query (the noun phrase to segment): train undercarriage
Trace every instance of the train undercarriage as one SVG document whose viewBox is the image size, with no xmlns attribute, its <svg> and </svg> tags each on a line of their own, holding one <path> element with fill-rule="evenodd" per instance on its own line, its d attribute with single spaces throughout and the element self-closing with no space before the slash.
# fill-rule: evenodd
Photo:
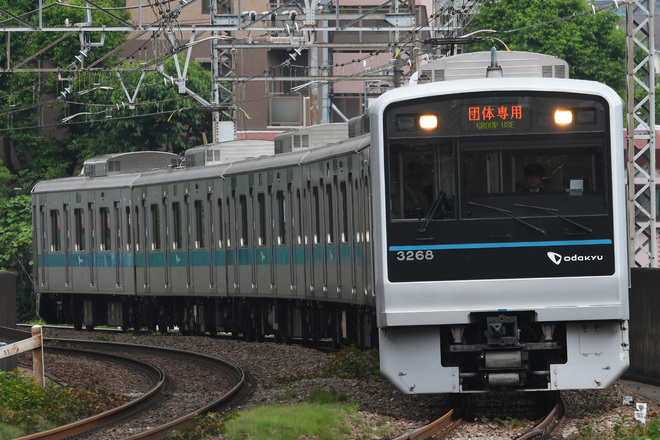
<svg viewBox="0 0 660 440">
<path fill-rule="evenodd" d="M 101 297 L 97 295 L 71 294 L 39 294 L 38 299 L 38 314 L 48 324 L 69 324 L 80 330 L 84 327 L 91 332 L 95 327 L 108 326 L 119 327 L 125 331 L 131 329 L 164 332 L 175 328 L 187 335 L 194 335 L 227 333 L 248 341 L 258 341 L 272 335 L 277 341 L 289 342 L 295 339 L 309 341 L 331 340 L 334 347 L 353 345 L 363 348 L 372 348 L 378 345 L 375 311 L 369 307 L 304 300 L 249 298 L 170 297 L 148 296 L 135 297 L 119 296 Z"/>
</svg>

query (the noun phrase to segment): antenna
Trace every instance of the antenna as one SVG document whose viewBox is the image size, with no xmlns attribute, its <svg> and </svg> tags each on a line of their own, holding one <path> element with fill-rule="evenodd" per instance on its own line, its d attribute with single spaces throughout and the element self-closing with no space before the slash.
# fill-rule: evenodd
<svg viewBox="0 0 660 440">
<path fill-rule="evenodd" d="M 486 77 L 489 78 L 499 78 L 503 77 L 503 74 L 501 66 L 499 66 L 497 59 L 497 51 L 494 46 L 491 50 L 491 65 L 487 68 L 487 72 Z"/>
</svg>

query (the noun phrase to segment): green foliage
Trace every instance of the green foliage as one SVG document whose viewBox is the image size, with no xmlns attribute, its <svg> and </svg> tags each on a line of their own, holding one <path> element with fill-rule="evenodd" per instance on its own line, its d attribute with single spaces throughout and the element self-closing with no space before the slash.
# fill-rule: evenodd
<svg viewBox="0 0 660 440">
<path fill-rule="evenodd" d="M 309 438 L 320 438 L 330 440 L 346 439 L 350 431 L 345 425 L 344 421 L 357 411 L 357 405 L 353 404 L 336 405 L 314 404 L 295 404 L 297 405 L 281 406 L 257 407 L 241 413 L 241 417 L 228 423 L 224 435 L 230 439 L 247 438 L 258 440 L 295 440 L 305 436 Z"/>
<path fill-rule="evenodd" d="M 141 84 L 133 108 L 126 104 L 126 96 L 120 81 L 115 75 L 105 79 L 101 88 L 77 97 L 78 103 L 72 113 L 89 112 L 88 120 L 78 124 L 78 118 L 71 121 L 77 123 L 70 126 L 69 149 L 80 157 L 88 158 L 101 155 L 120 152 L 150 150 L 164 150 L 179 154 L 189 148 L 203 143 L 202 133 L 210 130 L 208 113 L 193 111 L 201 105 L 188 95 L 178 93 L 177 86 L 169 83 L 165 84 L 161 75 L 154 72 L 148 72 L 143 76 L 138 64 L 124 65 L 124 67 L 135 67 L 135 71 L 122 73 L 122 82 L 131 93 Z M 211 73 L 203 69 L 200 63 L 191 62 L 188 68 L 188 78 L 185 86 L 207 99 L 210 99 L 211 83 Z M 173 57 L 165 63 L 165 73 L 176 78 L 176 67 Z M 89 83 L 94 81 L 82 79 L 81 83 Z M 185 60 L 183 56 L 178 60 L 182 65 Z"/>
<path fill-rule="evenodd" d="M 0 419 L 0 423 L 16 427 L 27 433 L 39 432 L 97 414 L 123 404 L 129 400 L 128 398 L 103 389 L 93 390 L 85 390 L 63 387 L 51 383 L 44 387 L 39 386 L 33 378 L 25 376 L 18 372 L 0 372 Z"/>
<path fill-rule="evenodd" d="M 574 78 L 593 80 L 605 83 L 625 97 L 625 31 L 616 27 L 623 19 L 611 9 L 603 10 L 594 15 L 589 3 L 585 0 L 487 0 L 471 23 L 468 32 L 473 32 L 486 29 L 500 31 L 496 36 L 506 44 L 510 50 L 537 52 L 558 57 L 568 61 L 570 76 Z M 470 47 L 470 51 L 489 50 L 493 45 L 502 50 L 500 43 L 495 41 L 487 41 Z M 486 32 L 475 36 L 487 37 Z M 588 10 L 589 14 L 580 14 Z"/>
<path fill-rule="evenodd" d="M 194 418 L 196 424 L 191 427 L 184 428 L 180 431 L 173 431 L 168 434 L 168 438 L 175 440 L 201 440 L 212 436 L 216 436 L 224 433 L 226 428 L 227 423 L 239 417 L 237 411 L 229 409 L 221 414 L 215 413 L 208 413 L 204 415 L 196 415 Z"/>
<path fill-rule="evenodd" d="M 33 265 L 32 256 L 32 224 L 31 201 L 29 195 L 21 195 L 0 202 L 0 232 L 4 232 L 0 237 L 0 269 L 16 273 L 17 303 L 17 320 L 22 321 L 33 320 L 36 316 L 35 300 L 33 295 L 31 274 Z"/>
<path fill-rule="evenodd" d="M 24 436 L 25 436 L 25 432 L 19 428 L 7 425 L 0 424 L 0 440 L 9 440 Z"/>
<path fill-rule="evenodd" d="M 360 350 L 354 346 L 350 346 L 338 352 L 333 353 L 328 361 L 304 372 L 297 372 L 287 376 L 277 379 L 281 383 L 288 383 L 299 380 L 306 379 L 310 379 L 319 377 L 326 378 L 380 378 L 379 356 L 377 350 L 373 349 L 367 350 Z"/>
</svg>

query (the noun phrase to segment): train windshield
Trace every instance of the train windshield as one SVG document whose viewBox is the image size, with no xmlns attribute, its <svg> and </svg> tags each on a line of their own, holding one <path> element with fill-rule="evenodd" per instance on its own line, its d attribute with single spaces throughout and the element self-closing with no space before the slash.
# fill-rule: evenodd
<svg viewBox="0 0 660 440">
<path fill-rule="evenodd" d="M 565 251 L 572 245 L 612 244 L 610 149 L 609 117 L 606 104 L 598 98 L 563 94 L 538 93 L 523 96 L 484 94 L 476 97 L 422 100 L 392 108 L 385 118 L 387 122 L 385 151 L 388 230 L 388 243 L 394 263 L 411 258 L 453 259 L 463 257 L 474 259 L 468 252 L 477 248 L 482 256 L 494 248 L 518 260 L 523 253 L 527 262 L 536 249 L 545 267 L 548 259 L 549 246 L 562 246 Z M 482 278 L 523 277 L 526 272 L 515 269 L 479 269 L 447 271 L 439 279 L 457 279 L 467 276 Z M 402 268 L 401 272 L 390 274 L 390 280 L 435 279 L 439 276 Z M 609 263 L 586 271 L 610 273 L 614 267 Z M 436 124 L 429 130 L 418 124 L 422 117 Z M 548 275 L 544 270 L 529 268 L 537 276 Z"/>
</svg>

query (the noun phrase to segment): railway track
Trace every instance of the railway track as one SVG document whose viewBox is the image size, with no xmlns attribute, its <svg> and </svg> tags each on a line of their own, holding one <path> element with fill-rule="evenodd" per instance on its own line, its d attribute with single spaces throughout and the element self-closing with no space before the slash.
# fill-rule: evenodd
<svg viewBox="0 0 660 440">
<path fill-rule="evenodd" d="M 539 407 L 548 407 L 547 400 L 551 398 L 554 402 L 541 418 L 533 426 L 521 433 L 516 434 L 512 438 L 516 440 L 527 440 L 539 438 L 547 439 L 554 438 L 554 435 L 562 425 L 564 423 L 565 405 L 559 393 L 542 393 L 537 397 Z M 411 432 L 396 438 L 395 440 L 405 440 L 450 439 L 454 433 L 459 434 L 460 428 L 469 424 L 464 422 L 464 418 L 458 415 L 463 413 L 465 409 L 452 408 L 439 418 L 432 422 Z M 469 404 L 462 403 L 460 407 L 467 407 Z M 471 415 L 469 419 L 475 418 Z"/>
<path fill-rule="evenodd" d="M 81 356 L 131 369 L 148 383 L 148 392 L 126 404 L 93 417 L 54 429 L 20 438 L 24 440 L 43 439 L 48 440 L 72 438 L 81 439 L 164 439 L 168 432 L 193 425 L 193 415 L 221 411 L 240 402 L 247 393 L 248 383 L 242 370 L 235 365 L 216 357 L 169 348 L 95 341 L 66 339 L 45 339 L 47 353 L 77 357 Z M 200 407 L 198 394 L 194 399 L 187 399 L 191 392 L 202 390 L 208 398 Z M 189 373 L 182 376 L 181 371 Z"/>
</svg>

